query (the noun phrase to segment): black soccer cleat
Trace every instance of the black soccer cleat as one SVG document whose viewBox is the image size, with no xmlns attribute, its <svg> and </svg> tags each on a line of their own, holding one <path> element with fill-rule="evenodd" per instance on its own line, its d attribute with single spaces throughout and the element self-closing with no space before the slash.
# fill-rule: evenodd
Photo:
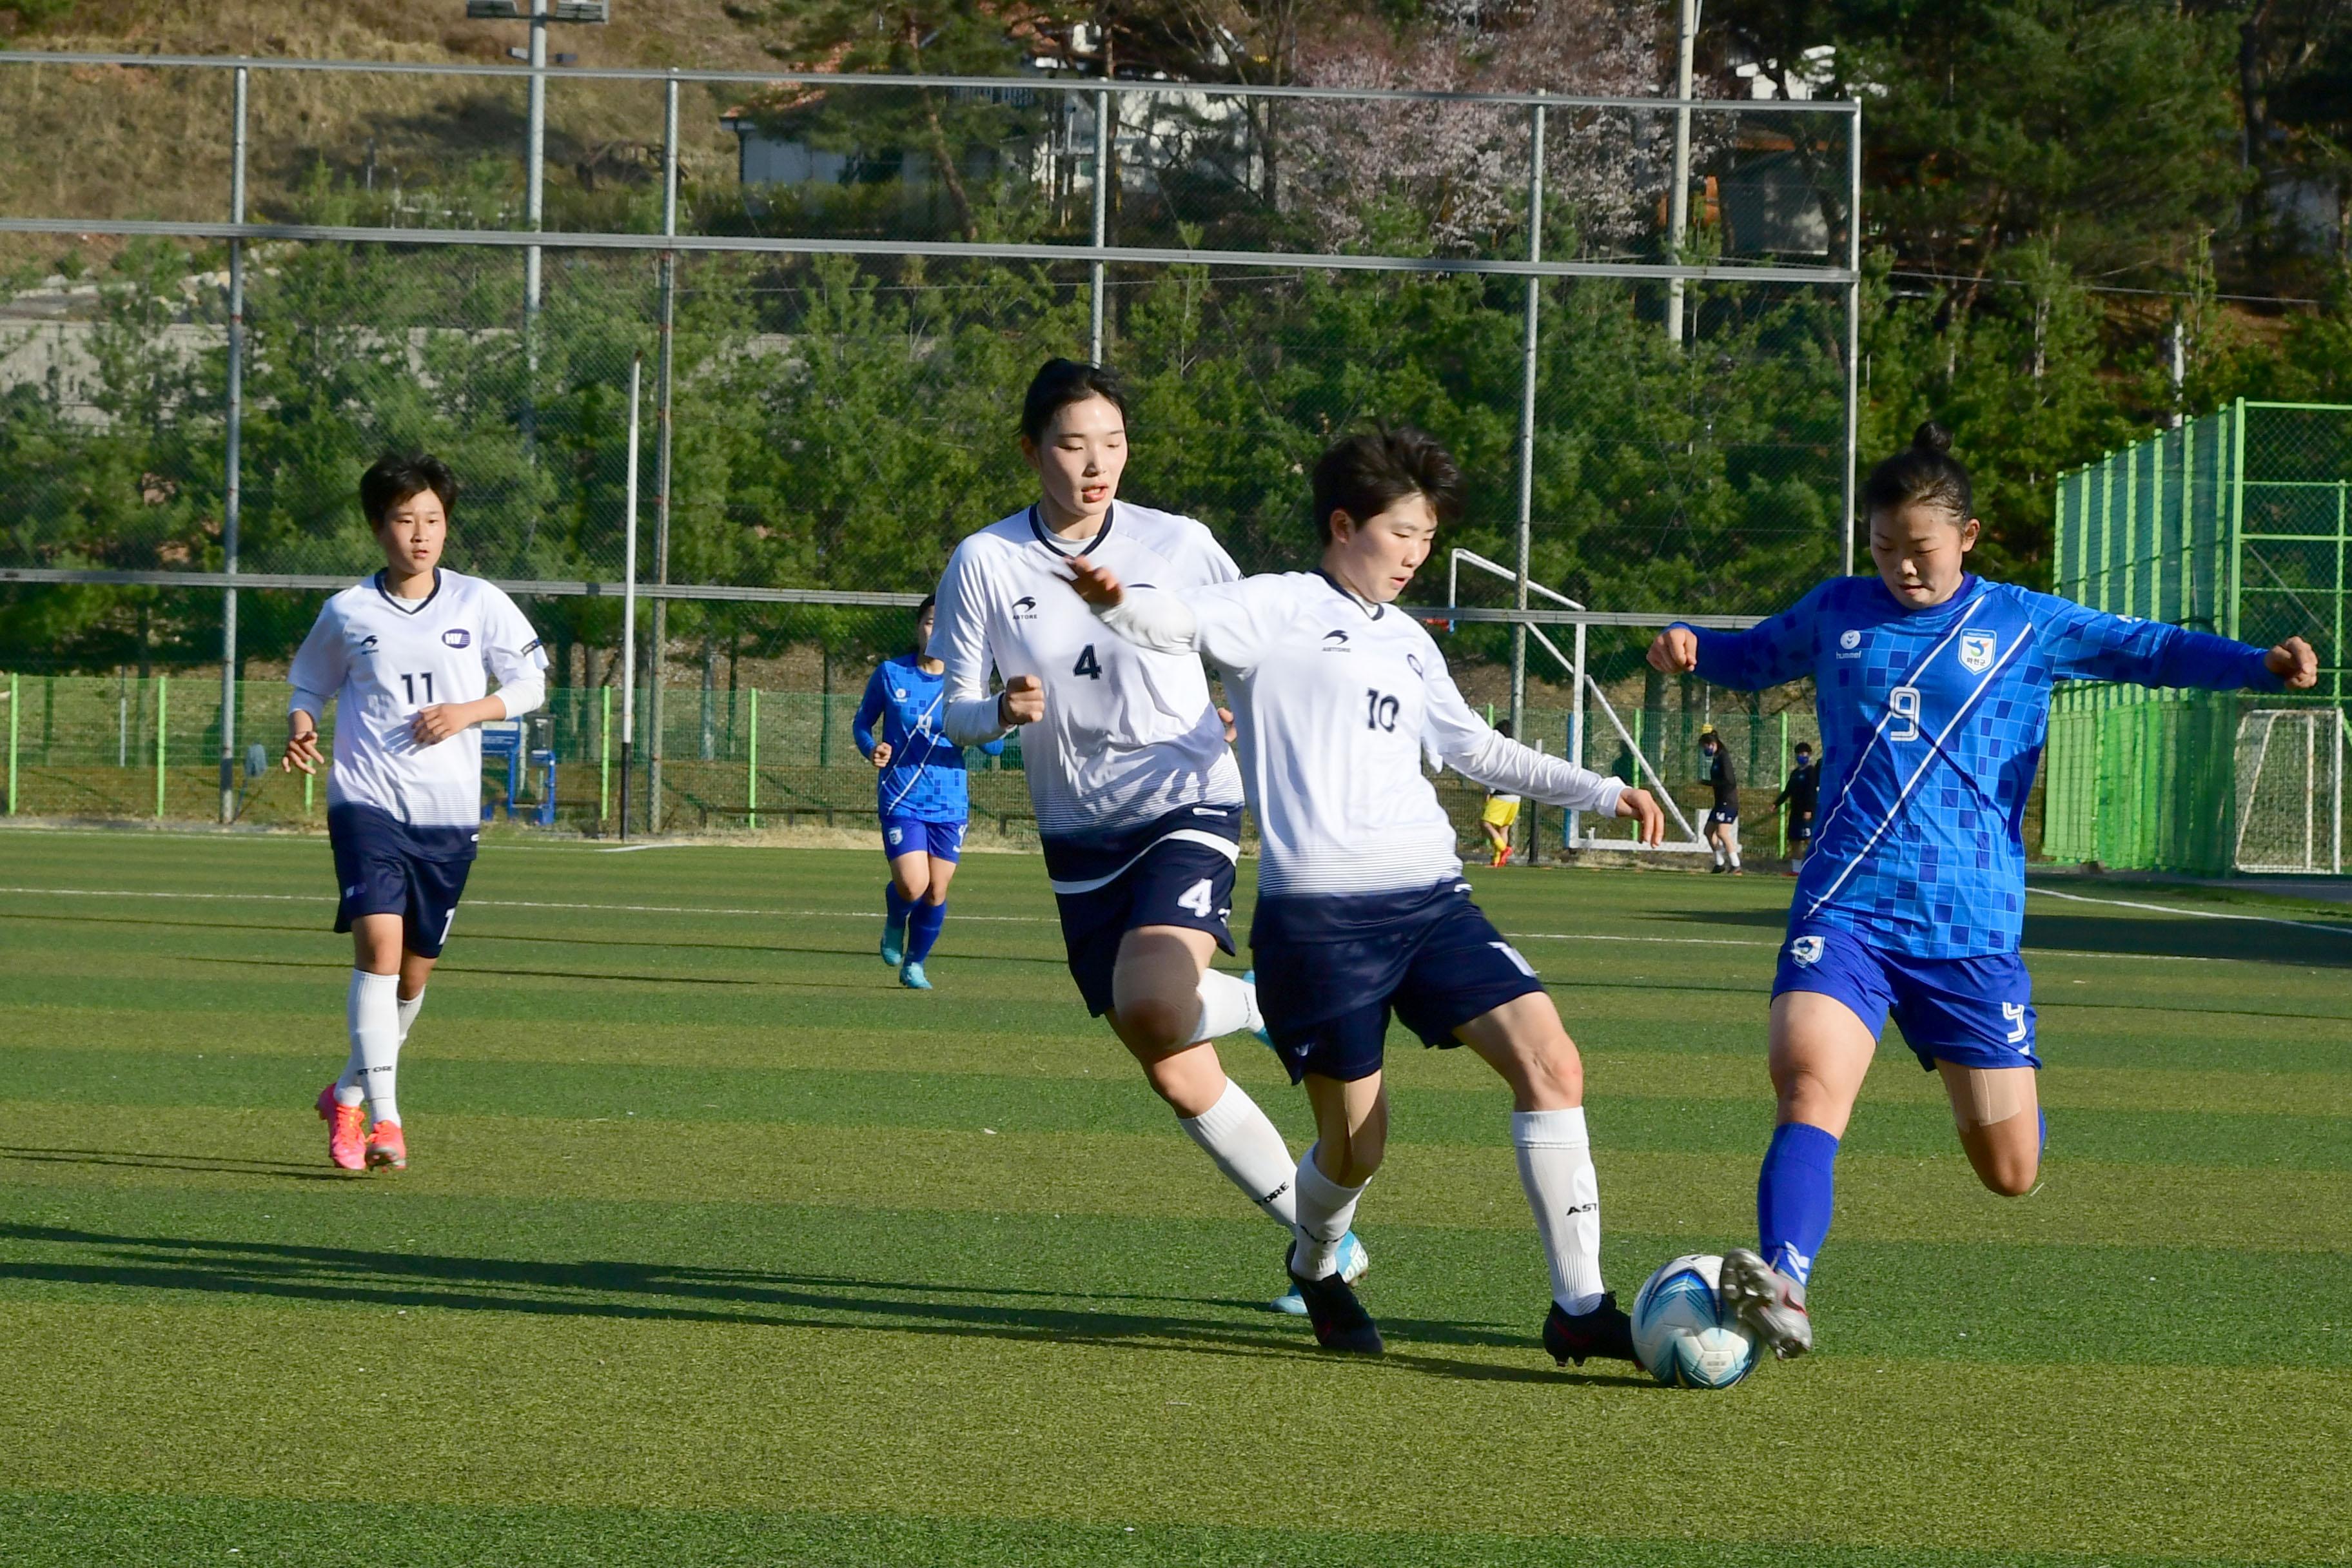
<svg viewBox="0 0 2352 1568">
<path fill-rule="evenodd" d="M 1590 1357 L 1622 1360 L 1639 1364 L 1633 1343 L 1630 1319 L 1615 1303 L 1613 1293 L 1605 1293 L 1593 1310 L 1580 1315 L 1570 1315 L 1555 1301 L 1541 1330 L 1543 1345 L 1559 1365 L 1581 1364 Z"/>
<path fill-rule="evenodd" d="M 1307 1315 L 1320 1346 L 1328 1351 L 1378 1356 L 1384 1352 L 1384 1344 L 1375 1323 L 1341 1275 L 1337 1272 L 1311 1281 L 1293 1271 L 1289 1277 L 1305 1304 Z"/>
</svg>

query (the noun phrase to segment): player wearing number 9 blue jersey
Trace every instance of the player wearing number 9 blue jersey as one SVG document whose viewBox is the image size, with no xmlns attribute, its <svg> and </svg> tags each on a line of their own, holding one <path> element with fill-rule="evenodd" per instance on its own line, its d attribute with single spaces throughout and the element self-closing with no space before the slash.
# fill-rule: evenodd
<svg viewBox="0 0 2352 1568">
<path fill-rule="evenodd" d="M 1452 822 L 1423 769 L 1424 758 L 1486 785 L 1564 806 L 1637 817 L 1654 844 L 1664 818 L 1646 793 L 1530 750 L 1491 728 L 1462 699 L 1429 632 L 1392 604 L 1428 556 L 1440 521 L 1458 511 L 1462 479 L 1450 455 L 1426 434 L 1398 428 L 1339 442 L 1318 463 L 1314 481 L 1319 571 L 1259 576 L 1182 592 L 1126 580 L 1109 561 L 1072 562 L 1073 585 L 1111 631 L 1146 649 L 1205 657 L 1223 671 L 1234 701 L 1246 789 L 1262 835 L 1258 900 L 1251 937 L 1272 1044 L 1315 1108 L 1318 1141 L 1297 1169 L 1297 1237 L 1287 1261 L 1320 1343 L 1330 1350 L 1378 1354 L 1383 1342 L 1339 1269 L 1338 1249 L 1386 1145 L 1383 1042 L 1392 1014 L 1433 1047 L 1468 1045 L 1511 1085 L 1520 1173 L 1550 1268 L 1553 1301 L 1540 1337 L 1559 1361 L 1633 1356 L 1627 1321 L 1601 1284 L 1597 1182 L 1587 1140 L 1580 1059 L 1534 970 L 1471 902 Z"/>
<path fill-rule="evenodd" d="M 1021 449 L 1040 478 L 1039 501 L 965 538 L 940 581 L 929 652 L 944 663 L 943 731 L 956 745 L 988 743 L 1016 729 L 1072 974 L 1091 1014 L 1104 1016 L 1194 1141 L 1265 1215 L 1287 1228 L 1293 1221 L 1292 1160 L 1280 1133 L 1243 1089 L 1227 1079 L 1212 1040 L 1260 1024 L 1254 985 L 1209 966 L 1215 952 L 1234 950 L 1228 929 L 1244 795 L 1224 730 L 1198 658 L 1140 649 L 1105 631 L 1066 585 L 1069 560 L 1089 551 L 1135 576 L 1181 593 L 1238 578 L 1236 566 L 1202 522 L 1116 499 L 1128 449 L 1122 384 L 1103 367 L 1055 359 L 1036 374 L 1024 404 Z M 1006 683 L 991 693 L 992 669 Z"/>
<path fill-rule="evenodd" d="M 1814 847 L 1801 869 L 1774 989 L 1770 1065 L 1780 1110 L 1758 1185 L 1760 1251 L 1727 1254 L 1724 1288 L 1780 1356 L 1802 1353 L 1812 1342 L 1805 1291 L 1830 1224 L 1833 1158 L 1881 1030 L 1890 1014 L 1922 1066 L 1943 1076 L 1961 1142 L 1986 1187 L 2021 1195 L 2036 1182 L 2044 1131 L 2033 1077 L 2039 1064 L 2030 978 L 2019 954 L 2025 894 L 2021 821 L 2044 742 L 2053 683 L 2074 679 L 2226 689 L 2312 684 L 2315 660 L 2299 638 L 2268 651 L 2208 634 L 2115 616 L 1966 573 L 1962 563 L 1979 536 L 1967 471 L 1948 456 L 1949 437 L 1929 424 L 1908 450 L 1878 466 L 1863 493 L 1878 574 L 1824 582 L 1790 610 L 1736 634 L 1673 626 L 1651 647 L 1652 665 L 1748 691 L 1811 676 L 1823 744 Z"/>
</svg>

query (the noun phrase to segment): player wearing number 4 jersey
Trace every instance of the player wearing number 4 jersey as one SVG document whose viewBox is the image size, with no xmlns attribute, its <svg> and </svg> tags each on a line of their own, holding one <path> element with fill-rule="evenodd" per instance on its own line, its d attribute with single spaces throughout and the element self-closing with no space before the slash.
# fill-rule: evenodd
<svg viewBox="0 0 2352 1568">
<path fill-rule="evenodd" d="M 334 701 L 338 715 L 328 790 L 329 836 L 341 891 L 334 930 L 352 933 L 355 957 L 346 1002 L 350 1049 L 344 1072 L 318 1097 L 318 1113 L 330 1123 L 330 1159 L 340 1167 L 405 1166 L 408 1155 L 395 1091 L 396 1058 L 424 1000 L 425 985 L 447 936 L 475 853 L 481 811 L 480 722 L 529 713 L 543 700 L 545 659 L 538 638 L 514 603 L 494 584 L 439 567 L 457 487 L 447 468 L 431 457 L 384 457 L 362 478 L 361 506 L 385 554 L 386 568 L 330 599 L 293 661 L 285 769 L 316 772 L 319 721 Z"/>
<path fill-rule="evenodd" d="M 1313 506 L 1323 544 L 1320 570 L 1181 588 L 1136 577 L 1105 553 L 1070 563 L 1073 585 L 1110 631 L 1158 654 L 1202 654 L 1224 672 L 1234 697 L 1244 773 L 1263 845 L 1252 944 L 1271 1042 L 1315 1109 L 1318 1141 L 1297 1167 L 1297 1235 L 1288 1263 L 1321 1345 L 1378 1354 L 1383 1342 L 1339 1269 L 1337 1249 L 1383 1152 L 1389 1111 L 1382 1079 L 1383 1041 L 1392 1012 L 1432 1047 L 1467 1044 L 1511 1085 L 1518 1164 L 1551 1271 L 1553 1302 L 1541 1339 L 1559 1361 L 1633 1357 L 1628 1324 L 1601 1280 L 1597 1186 L 1581 1106 L 1581 1063 L 1536 973 L 1469 900 L 1452 822 L 1422 769 L 1423 755 L 1483 784 L 1560 805 L 1638 818 L 1646 842 L 1658 843 L 1664 818 L 1647 794 L 1528 749 L 1492 730 L 1465 703 L 1428 632 L 1391 605 L 1429 553 L 1438 521 L 1458 509 L 1461 479 L 1449 455 L 1419 431 L 1395 430 L 1340 442 L 1317 465 Z"/>
<path fill-rule="evenodd" d="M 1021 448 L 1041 479 L 1040 501 L 963 540 L 939 584 L 930 652 L 945 665 L 941 728 L 956 745 L 984 744 L 1021 727 L 1023 757 L 1073 976 L 1091 1014 L 1104 1016 L 1189 1134 L 1260 1210 L 1287 1229 L 1294 1222 L 1293 1161 L 1280 1133 L 1245 1091 L 1227 1079 L 1212 1040 L 1260 1024 L 1254 986 L 1208 966 L 1215 951 L 1233 952 L 1228 924 L 1240 834 L 1242 784 L 1198 658 L 1135 648 L 1103 629 L 1065 585 L 1069 559 L 1089 550 L 1133 576 L 1181 593 L 1238 577 L 1234 563 L 1198 521 L 1115 500 L 1127 454 L 1124 390 L 1102 367 L 1057 359 L 1042 367 L 1024 399 Z M 1362 1247 L 1349 1238 L 1349 1271 L 1361 1272 Z M 991 668 L 1006 678 L 1003 691 L 989 693 Z M 1303 1311 L 1286 1294 L 1276 1306 Z"/>
<path fill-rule="evenodd" d="M 2044 1129 L 2036 1090 L 2035 1016 L 2020 949 L 2025 889 L 2021 824 L 2046 732 L 2052 686 L 2061 679 L 2126 680 L 2157 687 L 2275 689 L 2313 685 L 2316 660 L 2300 637 L 2266 651 L 2221 637 L 2094 611 L 2069 601 L 1974 577 L 1963 566 L 1979 533 L 1967 471 L 1948 455 L 1948 437 L 1932 424 L 1872 475 L 1863 495 L 1878 574 L 1825 582 L 1789 611 L 1738 634 L 1670 626 L 1649 650 L 1653 666 L 1748 690 L 1812 677 L 1823 746 L 1815 843 L 1800 873 L 1771 1005 L 1770 1070 L 1779 1098 L 1779 1122 L 1758 1180 L 1759 1251 L 1726 1254 L 1723 1288 L 1780 1356 L 1803 1353 L 1813 1342 L 1805 1292 L 1831 1218 L 1833 1157 L 1889 1014 L 1923 1067 L 1942 1075 L 1963 1146 L 1984 1185 L 2005 1196 L 2029 1193 L 2038 1176 Z"/>
</svg>

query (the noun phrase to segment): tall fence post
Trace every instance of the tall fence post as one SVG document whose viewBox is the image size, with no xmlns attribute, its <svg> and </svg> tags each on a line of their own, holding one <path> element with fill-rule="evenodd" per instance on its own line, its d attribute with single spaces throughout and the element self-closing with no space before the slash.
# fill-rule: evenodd
<svg viewBox="0 0 2352 1568">
<path fill-rule="evenodd" d="M 1790 726 L 1788 711 L 1784 709 L 1779 717 L 1779 754 L 1780 786 L 1785 791 L 1790 781 Z M 1788 816 L 1786 809 L 1777 813 L 1779 858 L 1786 859 L 1788 851 Z"/>
<path fill-rule="evenodd" d="M 1668 195 L 1668 261 L 1680 264 L 1687 229 L 1691 142 L 1691 110 L 1696 34 L 1699 26 L 1701 0 L 1680 0 L 1675 110 L 1671 167 L 1672 184 Z M 1668 341 L 1679 348 L 1685 333 L 1685 282 L 1679 277 L 1669 280 L 1664 325 Z"/>
<path fill-rule="evenodd" d="M 2228 594 L 2223 635 L 2236 639 L 2240 635 L 2245 473 L 2245 437 L 2246 400 L 2241 396 L 2233 402 L 2231 422 L 2231 453 L 2225 482 L 2228 486 Z"/>
<path fill-rule="evenodd" d="M 1092 195 L 1092 246 L 1098 250 L 1107 244 L 1108 199 L 1111 147 L 1110 120 L 1114 97 L 1107 89 L 1096 93 L 1094 174 Z M 1090 264 L 1090 320 L 1089 361 L 1100 364 L 1104 354 L 1106 264 L 1098 258 Z"/>
<path fill-rule="evenodd" d="M 6 784 L 6 807 L 8 816 L 16 815 L 18 797 L 18 750 L 20 692 L 19 679 L 16 673 L 11 672 L 8 677 L 7 699 L 9 710 Z"/>
<path fill-rule="evenodd" d="M 233 582 L 238 571 L 241 511 L 241 448 L 244 293 L 244 247 L 241 238 L 230 239 L 226 377 L 225 481 L 222 528 L 225 575 L 232 579 L 223 596 L 219 784 L 219 814 L 224 826 L 235 820 L 237 804 L 236 748 L 238 656 L 238 592 Z M 241 66 L 234 72 L 230 222 L 245 223 L 249 71 Z"/>
<path fill-rule="evenodd" d="M 677 252 L 665 248 L 660 257 L 656 414 L 656 582 L 663 586 L 669 583 L 670 494 L 672 471 L 673 335 L 676 292 Z M 653 603 L 649 671 L 647 833 L 661 831 L 663 805 L 662 772 L 666 747 L 664 724 L 668 599 L 657 595 Z M 677 233 L 678 181 L 678 84 L 674 77 L 665 84 L 664 202 L 664 236 L 674 239 Z"/>
<path fill-rule="evenodd" d="M 750 689 L 748 719 L 747 778 L 747 826 L 753 828 L 758 827 L 758 751 L 759 731 L 759 689 L 754 687 Z"/>
<path fill-rule="evenodd" d="M 1542 279 L 1530 274 L 1526 288 L 1517 512 L 1515 605 L 1523 614 L 1529 606 L 1532 495 Z M 1540 101 L 1531 108 L 1531 155 L 1528 198 L 1528 258 L 1531 263 L 1542 260 L 1546 109 Z M 1510 705 L 1513 731 L 1525 742 L 1525 698 L 1528 631 L 1525 620 L 1513 621 Z"/>
<path fill-rule="evenodd" d="M 1862 108 L 1858 99 L 1851 111 L 1848 155 L 1849 189 L 1847 264 L 1852 276 L 1846 290 L 1846 336 L 1844 399 L 1843 524 L 1840 570 L 1843 576 L 1853 574 L 1858 499 L 1857 481 L 1859 432 L 1861 281 Z"/>
<path fill-rule="evenodd" d="M 168 675 L 159 674 L 156 679 L 155 787 L 155 816 L 159 821 L 164 816 L 166 798 Z"/>
<path fill-rule="evenodd" d="M 608 683 L 601 689 L 601 710 L 599 749 L 600 800 L 598 818 L 600 825 L 611 818 L 612 689 Z"/>
</svg>

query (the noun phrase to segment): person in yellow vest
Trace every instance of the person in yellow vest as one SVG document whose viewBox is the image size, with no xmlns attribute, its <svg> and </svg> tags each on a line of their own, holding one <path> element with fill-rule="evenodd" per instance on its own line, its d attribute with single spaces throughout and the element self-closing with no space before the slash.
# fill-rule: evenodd
<svg viewBox="0 0 2352 1568">
<path fill-rule="evenodd" d="M 1521 802 L 1521 795 L 1496 790 L 1488 790 L 1482 814 L 1481 826 L 1491 849 L 1490 867 L 1499 868 L 1508 863 L 1513 853 L 1512 836 Z M 1509 720 L 1501 720 L 1494 725 L 1496 732 L 1507 738 L 1513 737 L 1514 732 Z"/>
</svg>

